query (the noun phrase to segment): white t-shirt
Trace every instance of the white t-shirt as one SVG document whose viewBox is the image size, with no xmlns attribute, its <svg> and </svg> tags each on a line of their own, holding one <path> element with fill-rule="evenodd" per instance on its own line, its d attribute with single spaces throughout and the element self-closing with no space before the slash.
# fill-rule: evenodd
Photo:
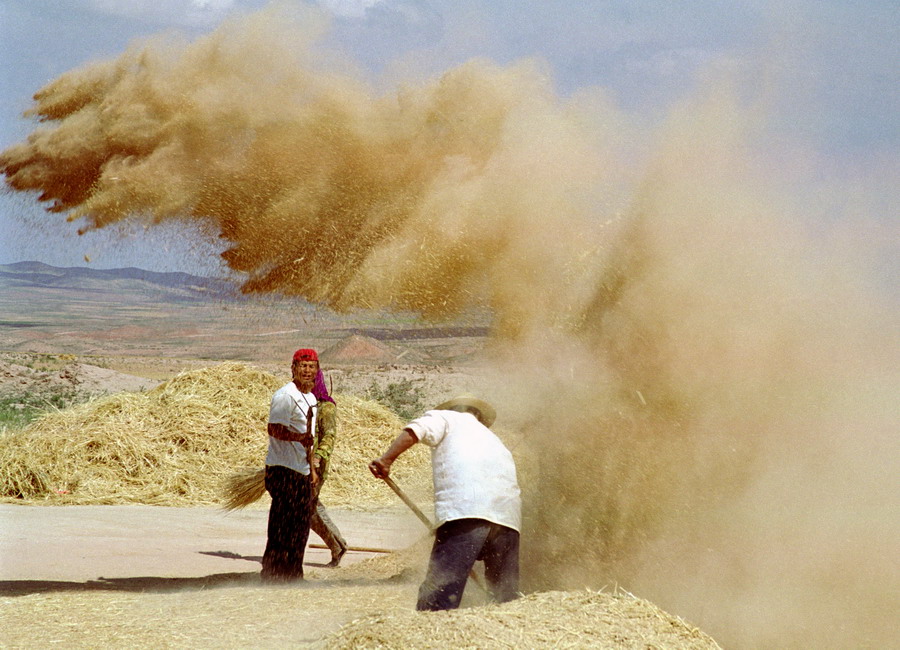
<svg viewBox="0 0 900 650">
<path fill-rule="evenodd" d="M 478 518 L 509 527 L 519 531 L 521 527 L 521 500 L 513 457 L 497 436 L 470 414 L 453 411 L 430 410 L 406 426 L 419 441 L 431 447 L 435 506 L 437 526 L 449 521 L 466 518 Z"/>
<path fill-rule="evenodd" d="M 307 429 L 307 412 L 312 407 L 312 421 L 310 429 L 314 433 L 317 401 L 313 393 L 301 393 L 292 380 L 273 394 L 270 407 L 269 422 L 283 425 L 297 433 L 305 433 Z M 308 476 L 310 471 L 306 450 L 300 442 L 279 440 L 269 435 L 269 445 L 265 464 L 284 466 Z"/>
</svg>

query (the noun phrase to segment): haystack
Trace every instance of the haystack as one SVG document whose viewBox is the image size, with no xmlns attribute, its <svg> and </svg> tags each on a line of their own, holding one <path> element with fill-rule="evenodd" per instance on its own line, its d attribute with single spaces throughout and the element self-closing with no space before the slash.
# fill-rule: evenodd
<svg viewBox="0 0 900 650">
<path fill-rule="evenodd" d="M 8 500 L 73 504 L 136 503 L 164 505 L 220 505 L 223 481 L 238 470 L 263 466 L 267 446 L 266 423 L 271 395 L 284 382 L 273 375 L 238 363 L 229 362 L 205 369 L 186 371 L 146 393 L 121 393 L 95 399 L 75 407 L 45 415 L 21 431 L 6 431 L 0 438 L 0 498 Z M 352 507 L 394 505 L 397 497 L 380 481 L 375 480 L 367 470 L 367 463 L 382 452 L 402 426 L 397 417 L 379 404 L 356 397 L 338 395 L 338 436 L 330 475 L 321 495 L 327 505 Z M 412 450 L 396 467 L 396 477 L 421 498 L 430 493 L 430 471 L 426 449 Z"/>
<path fill-rule="evenodd" d="M 350 623 L 329 638 L 324 646 L 330 650 L 378 648 L 382 649 L 505 648 L 608 648 L 643 650 L 650 648 L 665 648 L 675 650 L 720 650 L 720 646 L 709 636 L 681 619 L 668 614 L 651 603 L 624 592 L 611 593 L 586 590 L 577 592 L 550 591 L 531 594 L 511 602 L 439 612 L 422 612 L 410 611 L 374 615 Z"/>
</svg>

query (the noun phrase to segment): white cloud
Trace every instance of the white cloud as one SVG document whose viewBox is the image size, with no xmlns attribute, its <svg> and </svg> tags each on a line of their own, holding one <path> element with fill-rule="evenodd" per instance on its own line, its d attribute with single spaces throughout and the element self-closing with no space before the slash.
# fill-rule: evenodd
<svg viewBox="0 0 900 650">
<path fill-rule="evenodd" d="M 87 9 L 98 13 L 163 25 L 190 27 L 209 27 L 215 25 L 240 3 L 235 0 L 191 0 L 187 2 L 180 0 L 87 0 L 84 4 Z"/>
<path fill-rule="evenodd" d="M 319 4 L 336 15 L 346 17 L 361 17 L 365 15 L 366 10 L 383 2 L 386 0 L 321 0 Z"/>
</svg>

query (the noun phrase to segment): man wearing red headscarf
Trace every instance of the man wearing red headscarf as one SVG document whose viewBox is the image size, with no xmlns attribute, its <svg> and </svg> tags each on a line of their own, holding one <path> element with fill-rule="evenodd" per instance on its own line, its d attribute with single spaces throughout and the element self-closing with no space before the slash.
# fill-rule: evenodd
<svg viewBox="0 0 900 650">
<path fill-rule="evenodd" d="M 311 349 L 299 349 L 294 353 L 291 368 L 292 380 L 280 388 L 272 397 L 268 424 L 269 444 L 266 460 L 265 486 L 271 497 L 267 531 L 267 543 L 262 562 L 262 579 L 267 582 L 283 582 L 303 579 L 303 559 L 310 528 L 310 518 L 315 495 L 315 484 L 318 479 L 313 458 L 317 400 L 313 392 L 319 367 L 317 353 Z"/>
</svg>

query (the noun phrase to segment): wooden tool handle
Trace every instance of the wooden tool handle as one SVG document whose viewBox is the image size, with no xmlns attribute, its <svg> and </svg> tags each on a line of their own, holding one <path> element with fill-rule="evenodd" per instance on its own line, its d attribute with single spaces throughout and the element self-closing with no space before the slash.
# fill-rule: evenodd
<svg viewBox="0 0 900 650">
<path fill-rule="evenodd" d="M 434 531 L 434 527 L 432 523 L 428 518 L 402 490 L 396 484 L 390 477 L 384 476 L 383 479 L 388 485 L 417 516 L 428 529 L 433 532 Z"/>
</svg>

